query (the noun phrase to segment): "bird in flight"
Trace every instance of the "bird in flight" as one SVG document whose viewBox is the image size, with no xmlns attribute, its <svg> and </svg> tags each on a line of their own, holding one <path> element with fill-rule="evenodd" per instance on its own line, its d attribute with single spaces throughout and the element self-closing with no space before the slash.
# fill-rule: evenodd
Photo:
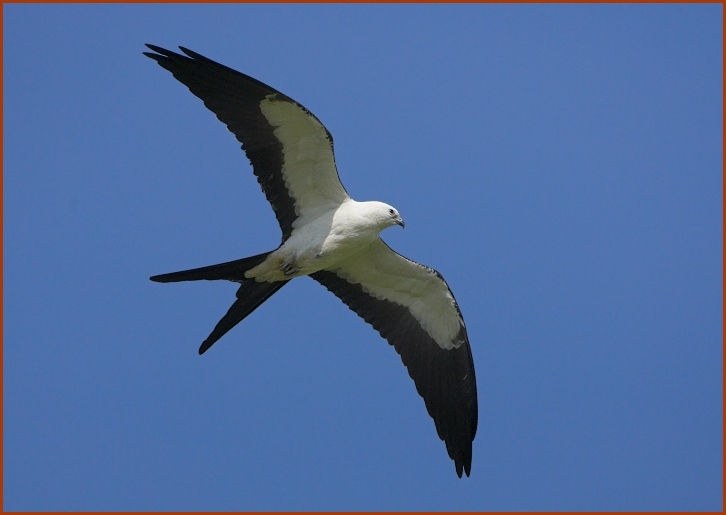
<svg viewBox="0 0 726 515">
<path fill-rule="evenodd" d="M 252 165 L 254 173 L 279 222 L 283 237 L 277 249 L 237 260 L 199 268 L 153 276 L 150 280 L 163 283 L 202 280 L 228 280 L 239 284 L 234 303 L 199 348 L 200 355 L 293 278 L 307 275 L 319 282 L 380 333 L 399 354 L 434 421 L 439 438 L 444 441 L 459 477 L 471 474 L 472 444 L 477 429 L 478 409 L 474 366 L 464 320 L 453 294 L 439 272 L 401 256 L 383 242 L 379 232 L 394 225 L 405 226 L 398 210 L 378 201 L 359 202 L 351 199 L 340 182 L 334 158 L 332 135 L 316 117 L 296 101 L 261 82 L 180 46 L 182 54 L 147 44 L 152 51 L 143 53 L 168 71 L 202 101 L 235 136 Z"/>
</svg>

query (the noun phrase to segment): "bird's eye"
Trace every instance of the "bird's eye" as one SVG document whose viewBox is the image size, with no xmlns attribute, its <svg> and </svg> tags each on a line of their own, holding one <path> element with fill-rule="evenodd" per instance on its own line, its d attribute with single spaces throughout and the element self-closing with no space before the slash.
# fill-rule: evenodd
<svg viewBox="0 0 726 515">
<path fill-rule="evenodd" d="M 394 214 L 394 210 L 393 209 L 389 209 L 389 214 L 393 215 Z"/>
</svg>

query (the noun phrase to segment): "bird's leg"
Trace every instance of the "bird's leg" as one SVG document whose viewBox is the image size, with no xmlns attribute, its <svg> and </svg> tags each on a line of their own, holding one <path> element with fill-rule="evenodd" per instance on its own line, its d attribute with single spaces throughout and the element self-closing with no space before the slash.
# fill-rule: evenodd
<svg viewBox="0 0 726 515">
<path fill-rule="evenodd" d="M 291 276 L 298 272 L 300 269 L 294 266 L 294 262 L 295 256 L 293 255 L 282 262 L 279 268 L 284 274 L 286 276 Z"/>
</svg>

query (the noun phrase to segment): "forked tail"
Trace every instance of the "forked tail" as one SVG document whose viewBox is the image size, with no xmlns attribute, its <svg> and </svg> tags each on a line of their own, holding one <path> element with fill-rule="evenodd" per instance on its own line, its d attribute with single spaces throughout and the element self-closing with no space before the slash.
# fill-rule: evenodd
<svg viewBox="0 0 726 515">
<path fill-rule="evenodd" d="M 203 280 L 226 280 L 241 283 L 236 295 L 237 299 L 199 348 L 199 354 L 203 354 L 208 349 L 225 334 L 251 313 L 273 294 L 285 285 L 288 281 L 268 283 L 245 278 L 244 273 L 254 267 L 263 262 L 269 252 L 220 264 L 182 271 L 152 276 L 151 281 L 164 283 L 173 282 Z"/>
<path fill-rule="evenodd" d="M 247 280 L 243 273 L 263 262 L 270 252 L 267 252 L 262 254 L 214 265 L 182 271 L 175 272 L 153 276 L 149 279 L 153 281 L 162 283 L 188 281 L 205 280 L 226 280 L 238 282 L 243 282 Z"/>
</svg>

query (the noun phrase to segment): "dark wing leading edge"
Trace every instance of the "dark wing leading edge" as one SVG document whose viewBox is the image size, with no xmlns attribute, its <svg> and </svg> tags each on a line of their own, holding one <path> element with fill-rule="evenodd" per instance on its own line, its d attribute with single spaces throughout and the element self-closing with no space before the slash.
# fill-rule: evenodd
<svg viewBox="0 0 726 515">
<path fill-rule="evenodd" d="M 414 262 L 396 253 L 379 239 L 366 250 L 355 255 L 333 270 L 316 272 L 310 275 L 332 292 L 381 334 L 398 352 L 427 408 L 436 425 L 438 436 L 445 442 L 449 456 L 455 463 L 457 474 L 461 477 L 463 471 L 469 476 L 472 457 L 472 443 L 476 433 L 478 420 L 478 406 L 474 367 L 465 325 L 456 301 L 442 276 L 434 270 Z"/>
<path fill-rule="evenodd" d="M 239 141 L 253 167 L 254 173 L 277 217 L 285 241 L 295 227 L 343 202 L 348 196 L 339 180 L 334 160 L 332 136 L 317 118 L 301 105 L 285 95 L 259 81 L 182 47 L 183 55 L 152 45 L 147 45 L 155 53 L 143 52 L 170 72 L 195 95 L 223 122 Z"/>
</svg>

